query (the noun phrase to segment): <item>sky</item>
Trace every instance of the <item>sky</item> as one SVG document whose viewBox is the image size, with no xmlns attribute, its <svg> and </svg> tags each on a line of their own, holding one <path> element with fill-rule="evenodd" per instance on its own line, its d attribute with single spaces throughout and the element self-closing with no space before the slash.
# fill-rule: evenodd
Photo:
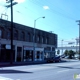
<svg viewBox="0 0 80 80">
<path fill-rule="evenodd" d="M 14 0 L 16 1 L 20 2 L 19 3 L 13 6 L 13 21 L 20 24 L 26 25 L 32 27 L 34 27 L 34 22 L 37 18 L 45 16 L 45 19 L 41 18 L 36 21 L 36 28 L 42 30 L 49 32 L 51 32 L 51 31 L 56 34 L 58 35 L 58 44 L 62 44 L 61 43 L 62 40 L 66 42 L 73 41 L 75 42 L 75 39 L 78 38 L 79 34 L 79 27 L 78 22 L 75 22 L 80 19 L 80 0 Z M 10 8 L 6 8 L 5 6 L 9 4 L 4 1 L 6 0 L 0 0 L 0 16 L 1 14 L 6 12 L 7 16 L 8 14 L 8 18 L 9 22 L 11 20 L 10 13 Z M 2 18 L 5 19 L 6 19 L 4 15 Z"/>
</svg>

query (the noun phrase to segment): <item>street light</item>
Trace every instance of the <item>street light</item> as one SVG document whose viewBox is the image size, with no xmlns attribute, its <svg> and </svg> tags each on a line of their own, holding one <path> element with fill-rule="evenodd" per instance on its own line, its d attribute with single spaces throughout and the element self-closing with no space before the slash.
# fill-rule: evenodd
<svg viewBox="0 0 80 80">
<path fill-rule="evenodd" d="M 34 31 L 33 42 L 33 62 L 35 58 L 34 54 L 35 56 L 35 33 L 36 21 L 41 18 L 45 18 L 45 16 L 41 17 L 40 17 L 34 20 Z"/>
<path fill-rule="evenodd" d="M 76 54 L 77 52 L 77 51 L 78 39 L 76 37 L 75 41 L 76 39 Z"/>
</svg>

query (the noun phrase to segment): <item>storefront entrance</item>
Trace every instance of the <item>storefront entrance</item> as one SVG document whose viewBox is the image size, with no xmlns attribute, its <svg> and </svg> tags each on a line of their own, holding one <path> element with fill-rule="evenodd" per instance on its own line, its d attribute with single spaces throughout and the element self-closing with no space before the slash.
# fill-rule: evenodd
<svg viewBox="0 0 80 80">
<path fill-rule="evenodd" d="M 33 51 L 31 50 L 25 50 L 24 53 L 24 61 L 32 61 L 33 57 Z"/>
<path fill-rule="evenodd" d="M 44 60 L 44 48 L 35 48 L 35 61 L 40 61 Z"/>
<path fill-rule="evenodd" d="M 3 45 L 1 45 L 0 54 L 0 62 L 10 62 L 11 58 L 11 52 L 10 45 L 1 44 Z M 15 50 L 13 50 L 13 55 L 12 53 L 13 57 L 13 61 L 14 63 L 15 55 Z"/>
<path fill-rule="evenodd" d="M 21 62 L 22 52 L 22 47 L 17 47 L 17 62 Z"/>
</svg>

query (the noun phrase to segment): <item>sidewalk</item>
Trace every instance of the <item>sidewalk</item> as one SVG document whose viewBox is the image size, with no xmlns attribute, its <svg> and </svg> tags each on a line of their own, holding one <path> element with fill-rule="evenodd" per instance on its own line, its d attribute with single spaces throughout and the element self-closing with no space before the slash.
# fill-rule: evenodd
<svg viewBox="0 0 80 80">
<path fill-rule="evenodd" d="M 13 62 L 13 64 L 10 64 L 10 62 L 0 62 L 0 67 L 6 67 L 15 66 L 28 65 L 43 64 L 49 64 L 45 61 L 36 61 L 32 62 L 28 61 L 29 62 Z M 80 61 L 80 60 L 71 59 L 67 59 L 63 58 L 62 60 L 61 58 L 61 63 L 64 62 L 79 61 Z"/>
<path fill-rule="evenodd" d="M 13 62 L 11 65 L 10 62 L 0 62 L 0 67 L 4 67 L 15 66 L 26 65 L 30 65 L 41 64 L 45 64 L 47 62 L 45 61 L 36 61 L 32 62 Z"/>
<path fill-rule="evenodd" d="M 63 61 L 69 61 L 67 62 L 72 61 L 80 61 L 79 59 L 70 59 L 62 58 Z"/>
</svg>

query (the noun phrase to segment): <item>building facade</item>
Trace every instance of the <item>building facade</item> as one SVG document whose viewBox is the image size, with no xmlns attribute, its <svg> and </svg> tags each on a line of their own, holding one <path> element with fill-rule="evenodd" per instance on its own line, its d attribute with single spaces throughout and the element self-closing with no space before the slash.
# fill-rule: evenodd
<svg viewBox="0 0 80 80">
<path fill-rule="evenodd" d="M 57 35 L 53 33 L 48 32 L 37 29 L 35 29 L 35 40 L 34 37 L 34 28 L 32 28 L 28 26 L 23 25 L 15 23 L 13 23 L 13 55 L 12 53 L 13 58 L 13 62 L 20 62 L 24 61 L 22 62 L 33 61 L 43 61 L 47 58 L 52 57 L 55 55 L 55 48 L 57 48 Z M 11 59 L 11 55 L 10 57 L 11 53 L 11 25 L 10 21 L 8 21 L 0 19 L 0 29 L 1 33 L 0 40 L 0 62 L 9 62 Z M 35 48 L 35 53 L 34 51 Z"/>
</svg>

